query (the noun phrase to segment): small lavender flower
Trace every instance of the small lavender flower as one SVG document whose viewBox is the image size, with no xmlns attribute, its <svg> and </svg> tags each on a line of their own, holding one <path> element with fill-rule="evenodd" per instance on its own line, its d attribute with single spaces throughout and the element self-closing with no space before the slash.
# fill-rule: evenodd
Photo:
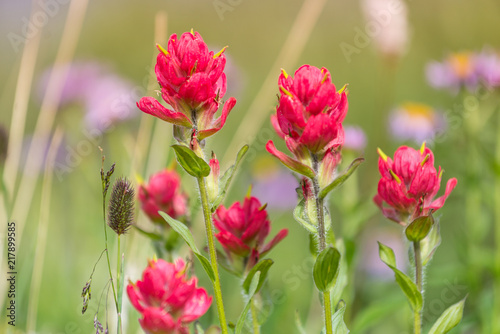
<svg viewBox="0 0 500 334">
<path fill-rule="evenodd" d="M 488 89 L 492 89 L 500 87 L 500 54 L 489 48 L 485 48 L 482 52 L 478 53 L 475 57 L 475 70 L 480 80 Z"/>
<path fill-rule="evenodd" d="M 134 217 L 134 209 L 135 193 L 134 189 L 130 183 L 126 178 L 119 178 L 114 184 L 109 203 L 108 218 L 108 225 L 119 235 L 125 234 L 133 223 Z"/>
<path fill-rule="evenodd" d="M 433 87 L 437 89 L 445 89 L 457 94 L 460 88 L 464 87 L 471 91 L 477 88 L 478 80 L 478 76 L 475 70 L 474 57 L 472 53 L 468 52 L 452 53 L 441 62 L 434 61 L 427 64 L 425 71 L 428 82 Z"/>
<path fill-rule="evenodd" d="M 434 138 L 436 134 L 445 131 L 446 127 L 446 123 L 444 117 L 429 106 L 417 103 L 405 103 L 393 110 L 389 118 L 389 125 L 392 136 L 396 139 L 401 141 L 412 140 L 418 143 L 425 141 L 429 142 Z"/>
<path fill-rule="evenodd" d="M 345 136 L 343 148 L 359 152 L 363 151 L 366 146 L 367 141 L 365 132 L 360 127 L 345 125 L 344 128 L 344 138 Z"/>
</svg>

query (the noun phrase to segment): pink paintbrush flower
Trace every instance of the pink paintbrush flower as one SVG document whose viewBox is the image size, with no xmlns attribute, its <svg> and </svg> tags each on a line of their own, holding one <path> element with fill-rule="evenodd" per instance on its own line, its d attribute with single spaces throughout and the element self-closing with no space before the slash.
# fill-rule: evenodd
<svg viewBox="0 0 500 334">
<path fill-rule="evenodd" d="M 155 72 L 160 85 L 162 98 L 171 106 L 173 110 L 168 109 L 155 99 L 151 97 L 143 97 L 137 104 L 142 111 L 178 126 L 184 127 L 183 131 L 185 139 L 189 140 L 193 134 L 200 140 L 212 135 L 220 130 L 223 126 L 229 113 L 237 101 L 231 97 L 224 105 L 220 117 L 214 117 L 221 103 L 226 91 L 226 78 L 224 71 L 226 60 L 223 50 L 216 54 L 210 51 L 198 32 L 186 32 L 178 39 L 176 33 L 171 36 L 166 50 L 159 46 L 160 53 L 158 54 Z"/>
<path fill-rule="evenodd" d="M 406 225 L 409 219 L 412 220 L 420 216 L 427 215 L 431 209 L 435 211 L 443 206 L 447 198 L 458 182 L 455 178 L 448 180 L 446 187 L 445 194 L 437 199 L 434 199 L 440 188 L 442 173 L 441 167 L 436 171 L 434 164 L 434 156 L 431 150 L 425 147 L 425 142 L 419 151 L 406 146 L 402 146 L 394 153 L 394 160 L 387 156 L 379 149 L 379 170 L 382 177 L 378 184 L 378 194 L 374 197 L 374 201 L 386 217 L 397 222 L 402 225 Z M 384 202 L 389 206 L 384 206 Z"/>
<path fill-rule="evenodd" d="M 145 214 L 154 222 L 165 224 L 163 219 L 158 213 L 158 211 L 162 211 L 166 213 L 170 216 L 175 219 L 186 214 L 187 208 L 187 196 L 181 191 L 180 184 L 180 177 L 175 170 L 166 169 L 151 176 L 147 184 L 141 184 L 139 188 L 138 195 L 141 207 Z"/>
<path fill-rule="evenodd" d="M 186 266 L 183 260 L 179 259 L 173 263 L 167 263 L 164 259 L 150 261 L 148 267 L 143 271 L 142 280 L 127 285 L 127 293 L 132 305 L 141 313 L 142 317 L 139 321 L 144 331 L 149 334 L 189 334 L 187 325 L 202 316 L 210 307 L 212 299 L 204 288 L 197 288 L 197 277 L 186 278 Z"/>
<path fill-rule="evenodd" d="M 330 161 L 340 162 L 340 149 L 344 142 L 344 133 L 342 124 L 348 109 L 347 94 L 344 88 L 337 92 L 335 86 L 332 82 L 330 72 L 325 68 L 320 69 L 309 65 L 303 65 L 295 73 L 295 77 L 291 77 L 283 70 L 278 81 L 281 94 L 276 115 L 272 116 L 271 121 L 278 135 L 284 139 L 288 148 L 293 153 L 294 159 L 277 150 L 272 141 L 267 142 L 266 149 L 286 166 L 294 171 L 311 178 L 317 174 L 325 157 Z M 328 184 L 332 180 L 319 178 L 322 186 Z M 336 164 L 330 165 L 332 172 L 326 174 L 333 175 Z"/>
<path fill-rule="evenodd" d="M 257 263 L 259 259 L 267 253 L 288 234 L 288 229 L 282 229 L 271 241 L 266 244 L 265 241 L 270 232 L 270 222 L 265 208 L 257 198 L 248 196 L 244 199 L 243 203 L 237 202 L 227 209 L 223 206 L 218 207 L 214 215 L 214 224 L 218 231 L 216 237 L 224 248 L 230 259 L 234 256 L 242 257 L 248 260 L 246 268 L 250 268 Z"/>
</svg>

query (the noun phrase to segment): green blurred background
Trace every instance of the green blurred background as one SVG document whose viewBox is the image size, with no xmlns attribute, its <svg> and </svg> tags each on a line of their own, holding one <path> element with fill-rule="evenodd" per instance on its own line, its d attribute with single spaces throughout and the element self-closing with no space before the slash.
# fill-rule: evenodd
<svg viewBox="0 0 500 334">
<path fill-rule="evenodd" d="M 349 196 L 348 186 L 333 194 L 330 207 L 338 237 L 349 228 L 348 223 L 362 217 L 359 228 L 351 228 L 351 241 L 357 245 L 356 262 L 358 266 L 345 293 L 348 310 L 346 322 L 353 333 L 410 333 L 410 310 L 389 271 L 382 275 L 371 275 L 366 265 L 383 267 L 375 254 L 377 238 L 397 248 L 403 229 L 382 217 L 371 202 L 378 179 L 376 147 L 381 147 L 390 156 L 402 143 L 394 140 L 388 132 L 387 117 L 392 107 L 407 100 L 422 102 L 441 110 L 455 112 L 459 97 L 433 89 L 425 82 L 424 64 L 455 51 L 482 49 L 485 45 L 500 48 L 500 2 L 493 0 L 439 0 L 432 2 L 407 1 L 411 33 L 408 51 L 398 60 L 388 64 L 370 44 L 347 61 L 340 47 L 341 42 L 353 44 L 357 27 L 364 29 L 365 21 L 358 1 L 327 1 L 298 60 L 286 71 L 290 73 L 304 63 L 328 68 L 337 87 L 349 84 L 349 110 L 345 123 L 359 126 L 366 132 L 368 140 L 363 155 L 367 161 L 357 171 L 358 197 L 365 204 L 361 212 L 343 210 L 344 196 Z M 200 33 L 211 49 L 217 51 L 225 45 L 229 46 L 226 52 L 237 72 L 234 79 L 241 88 L 235 91 L 238 102 L 223 130 L 206 144 L 222 158 L 245 114 L 269 73 L 277 79 L 281 66 L 273 67 L 293 24 L 303 5 L 303 1 L 220 1 L 231 8 L 220 17 L 212 1 L 177 0 L 115 1 L 90 1 L 74 57 L 78 60 L 99 60 L 111 65 L 116 72 L 144 89 L 156 51 L 154 35 L 155 14 L 162 11 L 166 13 L 168 34 L 188 31 L 192 28 Z M 467 173 L 467 143 L 464 139 L 463 118 L 460 124 L 450 129 L 442 141 L 432 146 L 437 164 L 447 169 L 444 178 L 458 177 L 458 186 L 439 213 L 443 241 L 428 269 L 426 277 L 427 323 L 431 324 L 445 308 L 469 294 L 463 322 L 453 333 L 492 333 L 492 315 L 493 291 L 493 206 L 493 175 L 483 163 L 481 176 Z M 89 333 L 93 331 L 93 314 L 106 279 L 104 260 L 99 264 L 93 285 L 93 297 L 88 313 L 81 315 L 81 291 L 95 262 L 103 248 L 99 171 L 101 164 L 100 151 L 95 146 L 71 172 L 53 180 L 46 248 L 36 320 L 36 333 Z M 297 333 L 294 323 L 296 309 L 312 333 L 318 333 L 321 325 L 321 310 L 310 275 L 309 242 L 306 232 L 293 219 L 291 210 L 285 211 L 270 211 L 274 232 L 287 226 L 290 234 L 270 255 L 276 261 L 269 275 L 269 290 L 274 299 L 270 317 L 262 328 L 263 333 Z M 25 19 L 29 17 L 31 2 L 23 0 L 0 0 L 0 110 L 0 123 L 8 128 L 12 117 L 13 104 L 22 51 L 15 52 L 7 36 L 12 32 L 20 34 Z M 40 212 L 41 176 L 32 201 L 25 202 L 25 210 L 29 211 L 22 243 L 18 244 L 17 325 L 8 332 L 25 333 Z M 141 117 L 139 109 L 136 118 L 119 124 L 98 140 L 107 157 L 106 163 L 117 162 L 116 175 L 132 176 L 130 166 Z M 57 14 L 43 27 L 39 52 L 34 71 L 34 84 L 54 61 L 64 26 L 68 5 L 61 3 Z M 275 134 L 270 138 L 258 138 L 252 145 L 252 156 L 244 163 L 225 205 L 242 199 L 254 177 L 256 166 L 268 156 L 264 146 L 268 139 L 280 140 Z M 133 231 L 125 240 L 127 251 L 126 279 L 136 280 L 154 253 L 147 239 Z M 64 131 L 64 146 L 72 147 L 85 139 L 82 122 L 83 111 L 77 104 L 59 112 L 54 123 Z M 229 320 L 236 320 L 243 306 L 237 279 L 223 272 L 224 293 Z M 483 195 L 482 216 L 475 222 L 465 222 L 464 204 L 470 186 L 480 184 Z M 29 99 L 25 133 L 28 137 L 34 130 L 40 108 L 40 101 L 34 87 Z M 126 321 L 127 333 L 140 331 L 136 320 L 139 315 L 124 300 L 130 313 Z M 470 225 L 478 226 L 479 248 L 467 248 Z M 492 152 L 495 130 L 487 129 L 481 133 L 484 148 Z M 270 116 L 275 107 L 276 85 L 270 99 L 266 99 L 260 112 Z M 198 219 L 193 228 L 197 241 L 203 242 L 202 220 Z M 214 306 L 202 320 L 203 325 L 216 320 Z M 397 263 L 403 268 L 407 255 L 402 244 Z M 197 268 L 200 284 L 208 288 L 210 284 L 202 271 Z M 170 133 L 170 124 L 158 123 L 156 128 Z M 186 177 L 186 192 L 193 193 L 190 179 Z M 228 166 L 234 153 L 222 160 L 222 166 Z M 168 157 L 162 157 L 165 166 L 172 158 L 171 151 Z M 150 176 L 140 168 L 139 172 L 144 179 Z M 267 115 L 263 127 L 271 129 Z M 6 321 L 2 312 L 1 332 Z M 152 142 L 151 148 L 153 156 L 157 144 Z"/>
</svg>

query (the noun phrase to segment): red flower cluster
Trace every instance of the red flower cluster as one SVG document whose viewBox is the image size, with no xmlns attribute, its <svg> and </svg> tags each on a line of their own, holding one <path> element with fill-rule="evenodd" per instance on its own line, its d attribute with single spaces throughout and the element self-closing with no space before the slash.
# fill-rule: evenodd
<svg viewBox="0 0 500 334">
<path fill-rule="evenodd" d="M 132 305 L 143 315 L 139 321 L 144 331 L 149 334 L 189 334 L 187 324 L 194 321 L 203 315 L 211 305 L 212 297 L 208 296 L 205 288 L 197 288 L 197 279 L 194 277 L 188 280 L 185 275 L 186 267 L 183 260 L 179 259 L 173 264 L 160 259 L 151 261 L 143 273 L 143 278 L 135 283 L 130 283 L 127 287 L 127 292 Z"/>
<path fill-rule="evenodd" d="M 378 194 L 374 197 L 374 201 L 386 217 L 399 223 L 404 226 L 410 221 L 420 216 L 428 215 L 430 210 L 437 210 L 443 206 L 447 198 L 458 182 L 455 178 L 448 180 L 446 187 L 445 194 L 437 199 L 434 198 L 439 190 L 441 181 L 442 173 L 441 167 L 436 171 L 434 164 L 434 156 L 431 150 L 425 147 L 425 142 L 419 151 L 406 146 L 402 146 L 394 153 L 394 160 L 386 156 L 379 148 L 379 170 L 382 177 L 378 184 Z M 385 201 L 389 207 L 382 205 Z"/>
<path fill-rule="evenodd" d="M 295 77 L 288 76 L 283 70 L 278 81 L 281 94 L 277 108 L 277 114 L 272 116 L 271 121 L 276 131 L 286 142 L 288 148 L 294 155 L 296 159 L 292 159 L 276 149 L 272 141 L 268 142 L 266 147 L 269 152 L 277 157 L 284 164 L 293 170 L 310 177 L 318 173 L 322 174 L 321 167 L 317 165 L 326 158 L 329 170 L 334 169 L 340 160 L 340 149 L 344 140 L 344 135 L 342 124 L 348 109 L 347 95 L 345 91 L 337 92 L 335 86 L 331 81 L 331 75 L 325 67 L 321 69 L 308 65 L 303 65 L 295 73 Z"/>
<path fill-rule="evenodd" d="M 151 176 L 148 184 L 140 184 L 138 195 L 142 210 L 153 222 L 164 223 L 163 219 L 158 213 L 158 211 L 163 211 L 173 218 L 185 215 L 187 208 L 186 204 L 187 200 L 187 196 L 181 192 L 180 185 L 180 176 L 173 170 L 166 169 Z"/>
<path fill-rule="evenodd" d="M 243 203 L 236 202 L 228 209 L 221 205 L 214 214 L 214 225 L 220 231 L 216 236 L 218 240 L 224 248 L 231 260 L 233 255 L 248 259 L 247 268 L 250 268 L 257 263 L 259 259 L 267 253 L 288 234 L 288 229 L 283 229 L 268 243 L 264 244 L 266 238 L 270 232 L 270 222 L 265 208 L 256 197 L 246 197 Z"/>
<path fill-rule="evenodd" d="M 178 41 L 176 33 L 171 36 L 166 50 L 159 46 L 160 52 L 158 56 L 155 71 L 161 90 L 162 97 L 174 110 L 169 110 L 152 97 L 143 97 L 137 105 L 142 111 L 178 126 L 185 127 L 188 132 L 194 135 L 200 140 L 212 135 L 221 129 L 224 124 L 229 113 L 236 103 L 235 98 L 230 98 L 224 105 L 221 115 L 217 119 L 213 119 L 226 92 L 226 77 L 224 71 L 226 60 L 223 50 L 216 54 L 210 51 L 198 32 L 185 32 Z"/>
</svg>

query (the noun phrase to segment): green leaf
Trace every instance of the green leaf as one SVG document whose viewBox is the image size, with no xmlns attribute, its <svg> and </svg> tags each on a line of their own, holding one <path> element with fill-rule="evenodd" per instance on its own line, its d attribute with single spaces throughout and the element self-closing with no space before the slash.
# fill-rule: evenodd
<svg viewBox="0 0 500 334">
<path fill-rule="evenodd" d="M 243 328 L 249 310 L 251 306 L 252 300 L 252 298 L 256 292 L 259 286 L 260 280 L 260 272 L 256 272 L 253 276 L 253 277 L 250 284 L 248 292 L 248 301 L 245 307 L 239 317 L 236 326 L 235 330 L 235 334 L 240 334 Z"/>
<path fill-rule="evenodd" d="M 321 190 L 320 194 L 319 195 L 320 198 L 325 198 L 328 194 L 330 192 L 344 183 L 353 173 L 361 163 L 365 161 L 365 159 L 363 158 L 357 158 L 351 163 L 349 167 L 335 178 L 331 183 Z"/>
<path fill-rule="evenodd" d="M 338 272 L 336 279 L 335 285 L 330 292 L 333 303 L 338 303 L 341 299 L 344 290 L 349 282 L 349 270 L 347 262 L 346 249 L 344 240 L 341 238 L 337 239 L 335 244 L 336 248 L 340 253 L 341 255 Z"/>
<path fill-rule="evenodd" d="M 197 257 L 208 276 L 212 282 L 215 282 L 215 275 L 212 267 L 209 261 L 206 257 L 199 253 L 194 252 L 195 256 Z"/>
<path fill-rule="evenodd" d="M 313 269 L 313 273 L 314 281 L 317 287 L 320 291 L 324 292 L 329 290 L 335 285 L 339 270 L 339 266 L 341 257 L 340 252 L 335 248 L 330 246 L 323 250 L 319 255 L 314 265 Z"/>
<path fill-rule="evenodd" d="M 182 237 L 191 249 L 198 259 L 202 265 L 212 282 L 216 281 L 215 280 L 215 275 L 213 270 L 208 259 L 202 255 L 196 245 L 193 237 L 190 231 L 186 225 L 179 221 L 171 217 L 167 214 L 161 211 L 158 212 L 172 228 L 175 231 Z"/>
<path fill-rule="evenodd" d="M 249 149 L 249 145 L 244 145 L 239 151 L 236 158 L 235 163 L 226 170 L 222 176 L 219 181 L 219 193 L 217 197 L 212 204 L 212 212 L 214 212 L 217 208 L 223 201 L 226 195 L 232 180 L 237 169 L 241 161 Z"/>
<path fill-rule="evenodd" d="M 244 291 L 247 295 L 251 295 L 251 285 L 255 276 L 255 275 L 259 274 L 259 279 L 258 284 L 256 288 L 256 292 L 260 291 L 269 271 L 270 267 L 274 264 L 274 261 L 270 259 L 263 259 L 256 264 L 250 271 L 244 281 L 242 285 Z"/>
<path fill-rule="evenodd" d="M 425 239 L 421 240 L 421 253 L 422 263 L 424 267 L 427 263 L 431 260 L 433 256 L 435 251 L 441 242 L 440 229 L 439 223 L 435 222 L 430 232 Z"/>
<path fill-rule="evenodd" d="M 393 250 L 389 247 L 379 242 L 379 255 L 382 261 L 392 269 L 395 275 L 396 281 L 406 296 L 411 306 L 414 311 L 421 311 L 423 304 L 423 299 L 422 295 L 413 281 L 405 274 L 396 268 L 396 263 L 395 256 Z"/>
<path fill-rule="evenodd" d="M 427 216 L 422 216 L 415 219 L 406 227 L 405 232 L 407 239 L 412 242 L 416 241 L 420 241 L 424 239 L 429 233 L 434 223 L 434 220 L 431 213 Z"/>
<path fill-rule="evenodd" d="M 396 261 L 394 251 L 389 247 L 385 245 L 380 242 L 378 242 L 379 246 L 379 256 L 382 261 L 387 265 L 391 267 L 396 267 Z"/>
<path fill-rule="evenodd" d="M 293 215 L 296 221 L 299 223 L 311 233 L 313 234 L 317 234 L 317 230 L 315 226 L 310 222 L 306 214 L 305 209 L 305 201 L 301 200 L 298 204 L 294 210 Z"/>
<path fill-rule="evenodd" d="M 447 333 L 452 329 L 459 324 L 462 318 L 465 300 L 465 297 L 464 299 L 446 309 L 432 327 L 429 332 L 429 334 L 443 334 Z"/>
<path fill-rule="evenodd" d="M 178 163 L 185 169 L 188 174 L 195 177 L 207 177 L 210 173 L 211 170 L 209 165 L 201 158 L 196 155 L 192 150 L 185 146 L 181 145 L 172 145 L 172 147 L 175 151 Z"/>
<path fill-rule="evenodd" d="M 333 333 L 338 334 L 348 334 L 349 330 L 345 324 L 344 319 L 344 315 L 346 307 L 345 303 L 342 301 L 338 304 L 341 304 L 341 307 L 337 309 L 332 318 Z"/>
</svg>

